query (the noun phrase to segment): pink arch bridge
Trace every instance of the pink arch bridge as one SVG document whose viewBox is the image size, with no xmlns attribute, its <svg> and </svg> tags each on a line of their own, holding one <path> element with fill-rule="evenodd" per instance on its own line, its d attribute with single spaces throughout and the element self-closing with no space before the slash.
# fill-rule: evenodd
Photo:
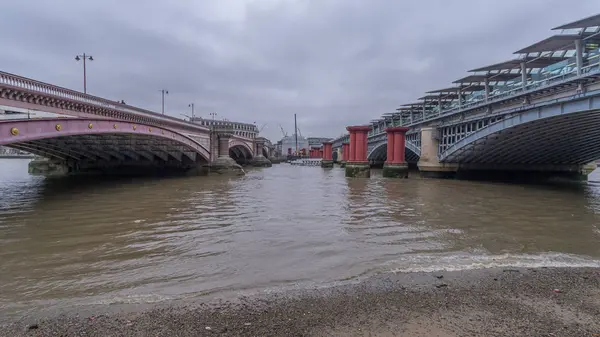
<svg viewBox="0 0 600 337">
<path fill-rule="evenodd" d="M 20 149 L 65 164 L 72 171 L 105 168 L 134 167 L 142 166 L 163 168 L 193 169 L 202 166 L 207 167 L 219 157 L 231 157 L 239 163 L 248 163 L 260 157 L 264 162 L 270 153 L 267 140 L 255 134 L 245 137 L 235 132 L 235 123 L 221 125 L 216 129 L 124 104 L 0 71 L 0 114 L 3 110 L 0 121 L 0 145 Z"/>
</svg>

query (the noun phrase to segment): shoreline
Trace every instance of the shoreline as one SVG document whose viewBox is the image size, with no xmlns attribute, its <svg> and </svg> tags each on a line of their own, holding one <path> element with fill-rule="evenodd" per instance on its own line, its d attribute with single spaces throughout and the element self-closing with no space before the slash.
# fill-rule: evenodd
<svg viewBox="0 0 600 337">
<path fill-rule="evenodd" d="M 0 336 L 256 336 L 538 336 L 600 336 L 600 268 L 501 268 L 443 272 L 425 272 L 380 274 L 354 283 L 287 291 L 280 293 L 241 296 L 232 300 L 186 303 L 160 303 L 139 311 L 121 311 L 100 310 L 94 315 L 66 315 L 35 320 L 26 319 L 0 327 Z"/>
</svg>

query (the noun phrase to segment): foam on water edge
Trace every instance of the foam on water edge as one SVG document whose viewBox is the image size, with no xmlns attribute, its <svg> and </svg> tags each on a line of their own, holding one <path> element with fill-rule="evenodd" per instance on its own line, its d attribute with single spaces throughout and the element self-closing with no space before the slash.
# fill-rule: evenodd
<svg viewBox="0 0 600 337">
<path fill-rule="evenodd" d="M 490 268 L 504 268 L 508 267 L 523 268 L 560 267 L 587 267 L 600 268 L 600 260 L 585 256 L 552 252 L 537 254 L 512 254 L 508 253 L 495 255 L 464 253 L 406 255 L 399 259 L 386 263 L 389 272 L 395 273 L 422 272 L 449 271 L 455 271 Z"/>
</svg>

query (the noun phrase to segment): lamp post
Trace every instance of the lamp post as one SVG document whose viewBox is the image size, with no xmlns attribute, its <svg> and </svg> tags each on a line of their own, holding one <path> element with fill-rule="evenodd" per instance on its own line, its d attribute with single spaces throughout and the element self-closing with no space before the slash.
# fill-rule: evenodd
<svg viewBox="0 0 600 337">
<path fill-rule="evenodd" d="M 211 116 L 212 116 L 212 122 L 210 126 L 210 138 L 209 136 L 210 144 L 209 144 L 211 151 L 211 155 L 213 161 L 214 159 L 214 151 L 215 153 L 213 146 L 213 138 L 217 138 L 215 136 L 215 117 L 217 114 L 216 112 L 212 112 L 208 114 Z"/>
<path fill-rule="evenodd" d="M 162 90 L 158 90 L 161 92 L 162 96 L 162 113 L 164 116 L 165 112 L 165 108 L 164 110 L 165 102 L 165 94 L 169 94 L 168 90 L 164 89 L 160 89 Z"/>
<path fill-rule="evenodd" d="M 92 55 L 87 55 L 84 53 L 81 55 L 76 55 L 75 60 L 78 61 L 83 60 L 84 80 L 84 93 L 87 93 L 86 76 L 86 60 L 92 61 L 94 60 Z"/>
</svg>

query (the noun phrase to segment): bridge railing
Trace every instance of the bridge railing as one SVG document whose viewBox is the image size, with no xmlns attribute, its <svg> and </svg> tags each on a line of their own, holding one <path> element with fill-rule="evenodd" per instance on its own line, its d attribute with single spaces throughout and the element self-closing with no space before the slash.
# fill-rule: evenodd
<svg viewBox="0 0 600 337">
<path fill-rule="evenodd" d="M 73 90 L 35 80 L 9 73 L 0 71 L 0 84 L 8 85 L 14 87 L 25 89 L 29 91 L 39 93 L 45 95 L 49 95 L 98 107 L 105 108 L 141 117 L 150 117 L 156 120 L 171 124 L 175 124 L 189 128 L 207 130 L 206 128 L 193 123 L 189 123 L 175 117 L 166 116 L 152 111 L 131 106 L 99 97 L 83 93 Z"/>
</svg>

